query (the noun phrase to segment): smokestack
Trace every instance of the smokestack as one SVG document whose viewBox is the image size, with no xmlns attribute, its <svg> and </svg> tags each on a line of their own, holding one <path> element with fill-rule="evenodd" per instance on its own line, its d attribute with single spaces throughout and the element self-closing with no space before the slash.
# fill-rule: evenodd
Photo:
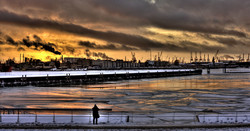
<svg viewBox="0 0 250 131">
<path fill-rule="evenodd" d="M 192 52 L 191 53 L 190 63 L 193 61 Z"/>
<path fill-rule="evenodd" d="M 61 57 L 62 60 L 62 64 L 64 62 L 64 58 L 62 54 L 62 59 Z"/>
<path fill-rule="evenodd" d="M 207 63 L 208 62 L 210 62 L 209 55 L 208 53 Z"/>
<path fill-rule="evenodd" d="M 22 58 L 21 52 L 20 54 L 20 63 L 22 63 L 21 56 Z"/>
<path fill-rule="evenodd" d="M 151 53 L 151 49 L 150 52 L 150 62 L 152 60 Z"/>
<path fill-rule="evenodd" d="M 244 62 L 244 54 L 243 52 L 243 57 L 242 62 Z"/>
<path fill-rule="evenodd" d="M 201 50 L 200 52 L 200 58 L 199 62 L 202 62 Z"/>
<path fill-rule="evenodd" d="M 197 52 L 195 52 L 195 62 L 199 61 L 198 60 L 197 56 Z"/>
<path fill-rule="evenodd" d="M 248 52 L 248 57 L 247 62 L 249 62 L 249 54 Z"/>
<path fill-rule="evenodd" d="M 206 62 L 206 57 L 204 53 L 203 63 L 204 62 Z"/>
</svg>

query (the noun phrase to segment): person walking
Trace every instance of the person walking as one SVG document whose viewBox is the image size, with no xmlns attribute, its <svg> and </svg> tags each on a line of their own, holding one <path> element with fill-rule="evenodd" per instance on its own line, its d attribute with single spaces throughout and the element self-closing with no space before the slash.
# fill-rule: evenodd
<svg viewBox="0 0 250 131">
<path fill-rule="evenodd" d="M 98 110 L 99 112 L 99 109 L 96 104 L 95 104 L 93 108 L 92 107 L 93 119 L 93 124 L 98 124 L 98 119 L 100 116 Z"/>
</svg>

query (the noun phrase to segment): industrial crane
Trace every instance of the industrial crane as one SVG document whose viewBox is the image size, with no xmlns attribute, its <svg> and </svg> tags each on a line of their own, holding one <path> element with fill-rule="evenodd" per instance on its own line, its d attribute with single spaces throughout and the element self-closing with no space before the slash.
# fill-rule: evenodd
<svg viewBox="0 0 250 131">
<path fill-rule="evenodd" d="M 135 52 L 131 52 L 132 58 L 132 62 L 136 63 L 135 62 L 137 61 L 135 56 Z"/>
<path fill-rule="evenodd" d="M 218 57 L 219 50 L 217 50 L 215 54 L 213 59 L 215 60 L 213 61 L 218 61 L 219 60 Z"/>
<path fill-rule="evenodd" d="M 200 56 L 199 62 L 202 62 L 202 56 L 201 55 L 202 55 L 200 50 Z"/>
<path fill-rule="evenodd" d="M 193 61 L 192 52 L 191 53 L 190 63 Z"/>
<path fill-rule="evenodd" d="M 160 52 L 158 52 L 158 61 L 161 61 L 162 51 Z"/>
</svg>

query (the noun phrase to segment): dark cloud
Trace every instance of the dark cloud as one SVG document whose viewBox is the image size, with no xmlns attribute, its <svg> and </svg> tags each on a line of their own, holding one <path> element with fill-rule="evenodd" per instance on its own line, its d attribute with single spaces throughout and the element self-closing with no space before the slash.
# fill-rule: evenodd
<svg viewBox="0 0 250 131">
<path fill-rule="evenodd" d="M 89 37 L 100 39 L 111 42 L 123 44 L 133 46 L 140 48 L 144 50 L 148 50 L 151 48 L 160 48 L 164 45 L 162 43 L 156 42 L 140 36 L 135 35 L 131 35 L 120 33 L 110 31 L 108 32 L 97 31 L 85 28 L 79 25 L 72 24 L 60 23 L 53 21 L 49 21 L 37 19 L 32 19 L 27 16 L 23 15 L 19 15 L 5 11 L 0 11 L 0 22 L 8 22 L 9 24 L 13 24 L 31 27 L 34 28 L 42 28 L 53 29 L 67 32 Z"/>
<path fill-rule="evenodd" d="M 56 0 L 44 0 L 40 1 L 34 0 L 2 0 L 0 3 L 4 7 L 8 7 L 11 9 L 15 9 L 16 13 L 21 14 L 26 14 L 31 17 L 40 19 L 44 18 L 51 19 L 55 16 L 64 22 L 74 23 L 83 23 L 111 25 L 116 27 L 133 28 L 139 27 L 152 26 L 175 30 L 196 32 L 226 35 L 232 35 L 240 37 L 246 37 L 246 32 L 241 31 L 241 27 L 249 29 L 248 22 L 250 18 L 248 15 L 250 3 L 246 0 L 208 0 L 210 1 L 202 0 L 179 0 L 162 0 L 156 1 L 154 5 L 146 0 L 88 0 L 82 1 L 76 0 L 64 1 Z M 32 22 L 28 19 L 18 20 L 20 18 L 13 18 L 13 16 L 2 12 L 0 20 L 3 22 L 18 21 L 22 24 Z M 47 24 L 46 21 L 41 21 L 34 19 L 38 24 Z M 236 31 L 234 27 L 239 27 Z M 1 8 L 4 9 L 9 9 L 7 8 Z M 28 7 L 30 8 L 23 8 Z"/>
<path fill-rule="evenodd" d="M 189 51 L 194 51 L 199 52 L 197 51 L 208 52 L 216 52 L 214 51 L 219 50 L 223 51 L 227 49 L 226 48 L 219 46 L 209 45 L 209 43 L 205 41 L 202 43 L 197 43 L 190 41 L 182 41 L 178 44 L 183 48 L 181 49 L 186 49 L 184 50 L 191 52 Z"/>
<path fill-rule="evenodd" d="M 41 1 L 35 0 L 11 0 L 0 0 L 0 23 L 11 24 L 19 26 L 24 26 L 34 28 L 43 28 L 67 32 L 87 37 L 104 40 L 108 43 L 117 43 L 113 44 L 101 45 L 89 42 L 80 45 L 92 49 L 129 50 L 133 47 L 136 49 L 149 50 L 160 49 L 168 51 L 185 51 L 200 50 L 213 52 L 218 49 L 225 50 L 227 49 L 234 50 L 230 47 L 235 47 L 238 45 L 244 47 L 248 46 L 249 42 L 245 40 L 250 30 L 249 22 L 250 18 L 248 14 L 250 11 L 250 2 L 246 0 L 208 0 L 210 1 L 202 0 L 172 0 L 157 0 L 155 4 L 151 3 L 146 0 L 87 0 L 83 1 L 75 0 L 65 1 L 55 0 L 45 0 Z M 131 34 L 118 33 L 118 29 L 122 28 L 135 30 L 144 28 L 140 27 L 157 27 L 174 30 L 184 31 L 183 36 L 186 37 L 192 37 L 188 32 L 194 32 L 206 34 L 206 35 L 215 34 L 223 36 L 224 37 L 215 37 L 207 38 L 205 39 L 216 41 L 228 47 L 213 46 L 213 44 L 201 43 L 197 43 L 180 39 L 180 42 L 170 43 L 169 42 L 163 43 L 159 42 L 137 35 L 131 35 L 136 33 L 131 31 Z M 38 45 L 34 45 L 42 41 L 34 37 L 35 41 L 32 46 L 28 41 L 21 41 L 28 47 L 38 47 L 36 49 L 45 48 Z M 84 28 L 83 24 L 95 25 L 94 27 Z M 49 47 L 55 47 L 55 45 L 46 43 Z M 74 50 L 65 48 L 68 52 L 74 52 Z M 10 41 L 7 43 L 13 45 L 17 44 Z M 99 31 L 103 29 L 113 31 Z M 236 37 L 241 39 L 242 40 L 236 39 Z M 90 29 L 94 28 L 98 30 Z M 171 36 L 166 37 L 171 38 Z"/>
<path fill-rule="evenodd" d="M 22 47 L 18 47 L 17 51 L 24 51 L 26 50 Z"/>
<path fill-rule="evenodd" d="M 213 52 L 219 49 L 222 50 L 226 50 L 226 48 L 219 46 L 215 46 L 211 45 L 207 42 L 205 41 L 201 43 L 191 42 L 193 41 L 184 40 L 186 41 L 181 41 L 174 43 L 166 43 L 164 47 L 161 49 L 165 51 L 184 52 L 189 52 L 194 51 L 199 52 L 197 51 L 208 52 Z"/>
<path fill-rule="evenodd" d="M 34 42 L 34 43 L 30 41 L 29 36 L 28 36 L 21 41 L 23 42 L 19 42 L 19 43 L 28 47 L 29 48 L 34 45 L 36 50 L 39 50 L 37 48 L 39 47 L 40 43 L 38 43 Z"/>
<path fill-rule="evenodd" d="M 223 43 L 224 45 L 231 46 L 244 46 L 248 45 L 244 42 L 239 40 L 237 40 L 233 38 L 224 38 L 216 37 L 211 40 L 213 40 L 218 41 L 216 42 Z"/>
<path fill-rule="evenodd" d="M 215 52 L 217 50 L 225 51 L 229 49 L 228 47 L 217 46 L 211 45 L 207 42 L 205 41 L 201 43 L 198 43 L 190 41 L 184 40 L 186 41 L 182 41 L 173 43 L 166 43 L 159 49 L 166 51 L 185 52 L 189 52 L 194 51 L 199 52 L 197 51 L 208 52 Z M 107 49 L 111 49 L 109 48 L 107 48 L 107 45 L 98 45 L 95 43 L 87 41 L 80 41 L 78 44 L 81 46 L 92 49 Z M 91 55 L 92 57 L 92 53 L 90 53 L 88 49 L 86 52 L 85 50 L 85 55 L 90 57 Z M 119 48 L 111 48 L 112 49 L 118 50 L 122 50 Z"/>
<path fill-rule="evenodd" d="M 24 45 L 29 48 L 34 47 L 33 49 L 38 50 L 45 50 L 53 53 L 57 55 L 61 55 L 61 52 L 55 50 L 56 46 L 54 43 L 49 43 L 51 42 L 45 43 L 43 43 L 41 39 L 41 38 L 36 35 L 35 35 L 32 37 L 36 40 L 35 41 L 31 41 L 28 35 L 27 38 L 25 38 L 21 41 L 18 43 Z"/>
<path fill-rule="evenodd" d="M 119 46 L 112 44 L 102 45 L 98 45 L 95 43 L 87 41 L 79 41 L 78 43 L 79 45 L 87 48 L 98 49 L 113 50 L 138 50 L 135 48 L 129 47 L 125 45 L 121 45 Z"/>
<path fill-rule="evenodd" d="M 69 46 L 65 46 L 65 49 L 66 51 L 71 53 L 72 54 L 76 53 L 75 52 L 75 48 Z"/>
<path fill-rule="evenodd" d="M 211 8 L 221 13 L 223 6 L 223 2 L 219 2 L 217 3 L 213 0 L 213 3 L 202 0 L 189 0 L 188 2 L 181 0 L 174 1 L 170 0 L 165 0 L 159 1 L 154 4 L 140 0 L 129 1 L 119 0 L 109 0 L 105 1 L 99 0 L 92 0 L 95 2 L 91 2 L 96 6 L 104 10 L 112 15 L 130 18 L 131 19 L 138 19 L 137 24 L 139 23 L 143 26 L 149 25 L 163 28 L 175 30 L 196 32 L 216 34 L 225 35 L 232 35 L 240 37 L 246 37 L 246 34 L 242 31 L 226 29 L 226 24 L 232 24 L 232 22 L 228 23 L 229 20 L 225 19 L 221 20 L 221 17 L 213 17 L 218 15 L 216 13 L 212 14 L 206 13 L 205 15 L 201 12 L 210 11 L 211 7 L 207 6 L 206 7 L 206 3 L 211 3 L 211 5 L 218 8 Z M 228 3 L 233 3 L 235 2 L 229 1 Z M 203 6 L 208 8 L 199 8 Z M 216 4 L 220 4 L 220 6 L 216 6 Z M 228 8 L 227 11 L 232 12 Z M 191 8 L 185 7 L 186 5 Z"/>
<path fill-rule="evenodd" d="M 56 49 L 49 44 L 51 43 L 46 44 L 42 45 L 43 48 L 41 48 L 47 51 L 49 51 L 57 55 L 61 55 L 61 52 L 54 50 Z"/>
<path fill-rule="evenodd" d="M 19 44 L 13 40 L 13 38 L 7 35 L 6 38 L 6 42 L 11 45 L 17 46 Z"/>
<path fill-rule="evenodd" d="M 166 36 L 171 39 L 174 39 L 174 37 L 175 36 L 171 35 Z"/>
<path fill-rule="evenodd" d="M 241 46 L 250 46 L 250 44 L 248 44 L 250 41 L 248 41 L 238 40 L 232 37 L 215 37 L 211 35 L 207 34 L 198 34 L 198 36 L 200 36 L 206 39 L 216 41 L 222 44 L 230 47 Z"/>
<path fill-rule="evenodd" d="M 33 35 L 33 37 L 37 42 L 41 42 L 42 40 L 39 36 L 35 35 Z"/>
<path fill-rule="evenodd" d="M 4 42 L 2 41 L 0 41 L 0 45 L 4 44 Z"/>
<path fill-rule="evenodd" d="M 27 38 L 22 39 L 22 41 L 14 41 L 14 39 L 12 37 L 8 36 L 6 36 L 6 42 L 11 45 L 17 46 L 21 46 L 23 45 L 29 48 L 36 50 L 45 50 L 53 53 L 57 55 L 61 55 L 61 52 L 55 50 L 55 49 L 57 46 L 53 43 L 48 42 L 48 43 L 43 42 L 41 38 L 36 35 L 35 35 L 32 37 L 36 40 L 35 41 L 31 41 L 29 36 L 25 37 Z M 18 50 L 19 51 L 24 50 L 22 51 L 26 50 L 22 47 L 18 47 L 17 51 Z"/>
<path fill-rule="evenodd" d="M 13 16 L 14 19 L 15 17 L 15 20 L 11 20 L 13 23 L 13 21 L 17 24 L 19 24 L 31 27 L 39 27 L 51 29 L 55 29 L 68 32 L 90 37 L 104 40 L 112 42 L 119 43 L 125 45 L 122 47 L 134 46 L 138 48 L 143 50 L 156 49 L 165 49 L 171 51 L 185 51 L 186 49 L 185 45 L 181 44 L 180 45 L 176 45 L 172 44 L 155 42 L 140 36 L 135 36 L 121 33 L 113 32 L 106 32 L 91 30 L 78 25 L 61 23 L 51 21 L 47 21 L 36 19 L 32 19 L 26 16 L 22 16 L 11 13 L 8 12 L 9 15 Z M 81 45 L 89 48 L 110 49 L 115 49 L 115 45 L 112 44 L 104 46 L 97 45 L 94 43 L 86 42 L 84 43 L 79 44 Z M 24 39 L 23 42 L 29 48 L 32 44 L 26 41 L 28 40 Z M 52 50 L 50 51 L 55 52 L 50 48 L 45 45 L 44 49 Z M 212 50 L 213 47 L 208 47 L 207 51 L 208 50 Z M 199 45 L 200 48 L 203 48 L 207 46 L 203 46 Z M 181 45 L 185 47 L 183 47 L 179 46 Z"/>
<path fill-rule="evenodd" d="M 92 43 L 88 41 L 81 41 L 78 43 L 81 47 L 82 46 L 89 48 L 95 48 L 97 45 L 94 43 Z"/>
</svg>

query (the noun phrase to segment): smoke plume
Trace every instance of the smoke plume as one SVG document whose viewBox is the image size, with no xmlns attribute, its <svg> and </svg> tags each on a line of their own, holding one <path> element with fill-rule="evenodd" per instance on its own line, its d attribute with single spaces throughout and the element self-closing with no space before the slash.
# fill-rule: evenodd
<svg viewBox="0 0 250 131">
<path fill-rule="evenodd" d="M 43 42 L 41 38 L 36 35 L 33 35 L 34 41 L 31 41 L 29 36 L 26 36 L 28 37 L 22 39 L 22 41 L 14 41 L 14 39 L 12 37 L 8 36 L 6 36 L 6 42 L 11 45 L 19 46 L 23 45 L 29 48 L 40 51 L 41 50 L 43 50 L 51 52 L 57 55 L 61 55 L 61 52 L 57 51 L 56 50 L 57 46 L 53 43 L 49 42 Z M 18 51 L 23 50 L 25 49 L 23 47 L 19 47 L 18 50 Z"/>
<path fill-rule="evenodd" d="M 87 57 L 89 59 L 93 57 L 97 57 L 104 60 L 114 60 L 114 58 L 108 56 L 104 53 L 100 52 L 93 52 L 88 49 L 86 49 L 84 53 Z"/>
</svg>

